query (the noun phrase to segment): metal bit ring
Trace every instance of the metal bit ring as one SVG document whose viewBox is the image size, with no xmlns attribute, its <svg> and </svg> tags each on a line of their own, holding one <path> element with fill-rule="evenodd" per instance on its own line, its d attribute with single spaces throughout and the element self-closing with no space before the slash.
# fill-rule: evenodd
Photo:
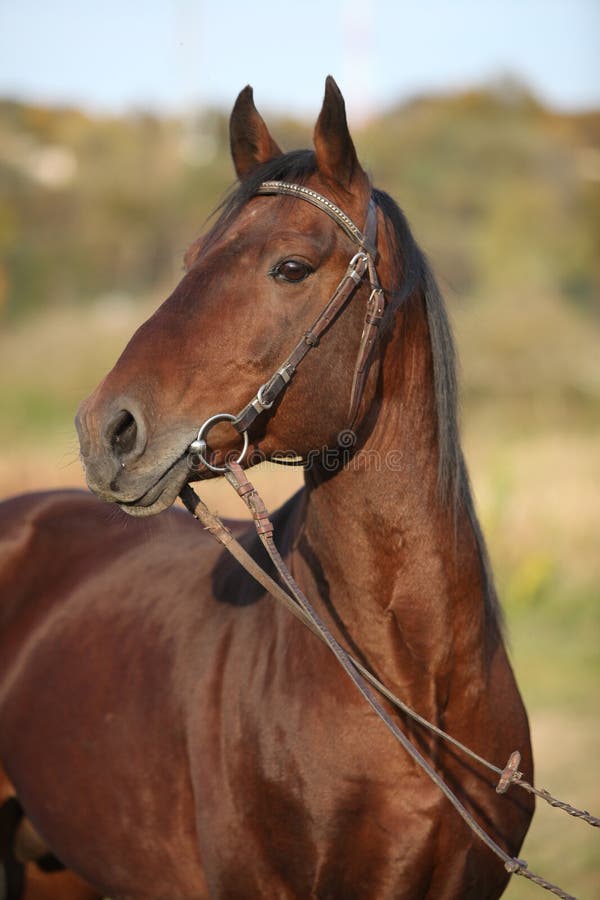
<svg viewBox="0 0 600 900">
<path fill-rule="evenodd" d="M 228 470 L 226 466 L 216 466 L 207 461 L 205 454 L 207 453 L 208 446 L 204 436 L 214 425 L 221 421 L 225 421 L 234 422 L 238 418 L 234 415 L 226 413 L 218 413 L 208 418 L 201 426 L 198 432 L 197 438 L 189 444 L 188 453 L 197 457 L 203 465 L 213 472 L 220 473 L 224 473 Z M 235 462 L 241 464 L 247 452 L 249 444 L 249 437 L 246 430 L 242 432 L 243 442 L 243 447 Z"/>
</svg>

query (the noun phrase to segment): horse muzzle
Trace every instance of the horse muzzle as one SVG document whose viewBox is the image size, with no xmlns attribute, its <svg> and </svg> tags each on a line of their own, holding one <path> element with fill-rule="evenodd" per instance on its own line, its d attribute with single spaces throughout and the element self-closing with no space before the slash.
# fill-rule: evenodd
<svg viewBox="0 0 600 900">
<path fill-rule="evenodd" d="M 191 473 L 187 451 L 191 436 L 186 428 L 182 436 L 173 431 L 149 445 L 149 430 L 139 404 L 128 398 L 120 398 L 105 408 L 100 407 L 93 395 L 80 406 L 75 421 L 79 437 L 82 463 L 90 490 L 104 501 L 116 503 L 131 515 L 149 515 L 159 512 L 172 504 Z"/>
</svg>

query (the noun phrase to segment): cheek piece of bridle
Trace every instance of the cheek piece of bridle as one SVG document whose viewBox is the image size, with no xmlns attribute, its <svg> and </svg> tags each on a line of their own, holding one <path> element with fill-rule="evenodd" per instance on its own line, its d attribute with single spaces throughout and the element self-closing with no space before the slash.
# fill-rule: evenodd
<svg viewBox="0 0 600 900">
<path fill-rule="evenodd" d="M 386 309 L 385 296 L 376 272 L 377 208 L 374 201 L 370 200 L 363 233 L 340 208 L 324 196 L 305 186 L 283 182 L 271 181 L 260 184 L 257 194 L 266 195 L 280 194 L 300 198 L 322 210 L 336 222 L 357 246 L 358 250 L 352 257 L 344 275 L 325 307 L 273 375 L 260 387 L 252 400 L 235 416 L 228 413 L 219 413 L 206 420 L 199 429 L 197 437 L 190 446 L 189 451 L 200 462 L 212 471 L 224 473 L 226 466 L 216 466 L 207 460 L 206 434 L 218 421 L 229 421 L 243 437 L 243 448 L 236 462 L 241 463 L 245 456 L 249 445 L 248 429 L 260 414 L 271 409 L 278 398 L 288 387 L 299 365 L 312 348 L 317 347 L 322 336 L 352 297 L 365 278 L 369 279 L 370 289 L 359 348 L 356 359 L 350 399 L 348 429 L 352 428 L 356 419 L 377 334 Z"/>
<path fill-rule="evenodd" d="M 600 826 L 600 820 L 584 810 L 579 810 L 526 782 L 519 770 L 520 754 L 514 750 L 504 768 L 494 765 L 418 714 L 394 694 L 366 668 L 340 645 L 298 585 L 278 551 L 273 538 L 273 527 L 266 507 L 240 465 L 247 452 L 249 440 L 247 429 L 262 412 L 269 410 L 288 385 L 298 366 L 350 299 L 367 275 L 371 289 L 353 378 L 349 417 L 351 426 L 355 421 L 377 333 L 385 311 L 385 299 L 375 271 L 377 210 L 372 199 L 369 205 L 364 233 L 331 201 L 307 187 L 283 182 L 265 182 L 259 187 L 258 194 L 285 194 L 306 200 L 330 215 L 359 247 L 358 252 L 351 259 L 347 270 L 327 305 L 282 364 L 238 415 L 219 413 L 206 420 L 189 448 L 190 457 L 199 461 L 212 471 L 223 473 L 247 506 L 252 516 L 257 533 L 283 584 L 278 584 L 250 555 L 218 517 L 211 512 L 188 484 L 179 492 L 184 505 L 248 572 L 259 583 L 326 644 L 368 704 L 416 763 L 438 787 L 470 828 L 502 862 L 509 873 L 521 875 L 565 900 L 576 900 L 572 896 L 529 870 L 526 861 L 512 857 L 488 835 L 437 772 L 408 738 L 371 690 L 372 686 L 395 707 L 425 728 L 498 776 L 497 793 L 503 794 L 514 784 L 596 827 Z M 205 457 L 207 446 L 205 437 L 209 429 L 219 421 L 229 421 L 243 437 L 243 447 L 238 459 L 223 466 L 212 465 Z"/>
</svg>

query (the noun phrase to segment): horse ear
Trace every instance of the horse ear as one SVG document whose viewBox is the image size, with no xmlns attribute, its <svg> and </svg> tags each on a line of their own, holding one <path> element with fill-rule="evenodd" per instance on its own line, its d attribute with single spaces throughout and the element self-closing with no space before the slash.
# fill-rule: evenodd
<svg viewBox="0 0 600 900">
<path fill-rule="evenodd" d="M 326 179 L 341 184 L 345 189 L 349 189 L 353 181 L 358 178 L 368 181 L 366 174 L 360 165 L 348 127 L 344 99 L 334 79 L 329 75 L 326 80 L 324 100 L 315 128 L 314 134 L 317 168 Z"/>
<path fill-rule="evenodd" d="M 232 158 L 238 178 L 242 179 L 260 165 L 282 154 L 281 150 L 271 136 L 264 121 L 256 109 L 253 100 L 253 89 L 247 85 L 240 93 L 234 105 L 230 120 L 230 143 Z"/>
</svg>

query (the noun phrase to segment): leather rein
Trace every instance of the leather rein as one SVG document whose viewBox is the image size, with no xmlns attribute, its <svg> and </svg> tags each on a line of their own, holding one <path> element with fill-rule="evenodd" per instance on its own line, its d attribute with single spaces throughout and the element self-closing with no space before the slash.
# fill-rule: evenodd
<svg viewBox="0 0 600 900">
<path fill-rule="evenodd" d="M 260 414 L 271 409 L 276 400 L 287 388 L 298 366 L 346 305 L 366 276 L 371 286 L 354 373 L 349 411 L 351 427 L 356 419 L 374 345 L 386 308 L 384 292 L 379 283 L 376 270 L 377 207 L 371 198 L 363 233 L 341 209 L 325 197 L 302 185 L 271 181 L 260 184 L 257 194 L 282 194 L 302 199 L 321 209 L 333 219 L 359 248 L 350 261 L 346 271 L 328 303 L 282 364 L 258 390 L 255 396 L 237 415 L 218 413 L 203 423 L 189 449 L 190 458 L 198 459 L 210 470 L 224 474 L 249 509 L 258 535 L 269 556 L 283 585 L 277 583 L 255 561 L 218 517 L 212 514 L 190 486 L 186 485 L 179 494 L 184 505 L 242 566 L 248 573 L 326 644 L 368 704 L 416 763 L 444 794 L 470 828 L 502 862 L 509 873 L 521 875 L 564 900 L 576 900 L 571 895 L 529 870 L 524 860 L 509 856 L 483 829 L 443 779 L 402 731 L 371 690 L 370 684 L 396 708 L 498 776 L 497 793 L 504 794 L 512 783 L 596 827 L 600 827 L 600 819 L 554 798 L 549 793 L 526 782 L 519 770 L 520 754 L 514 750 L 504 768 L 497 767 L 411 709 L 340 645 L 299 587 L 278 551 L 273 538 L 273 527 L 266 507 L 241 466 L 249 445 L 248 428 Z M 212 426 L 220 421 L 229 421 L 243 437 L 242 451 L 235 461 L 222 466 L 213 465 L 205 458 L 208 451 L 205 437 Z"/>
</svg>

